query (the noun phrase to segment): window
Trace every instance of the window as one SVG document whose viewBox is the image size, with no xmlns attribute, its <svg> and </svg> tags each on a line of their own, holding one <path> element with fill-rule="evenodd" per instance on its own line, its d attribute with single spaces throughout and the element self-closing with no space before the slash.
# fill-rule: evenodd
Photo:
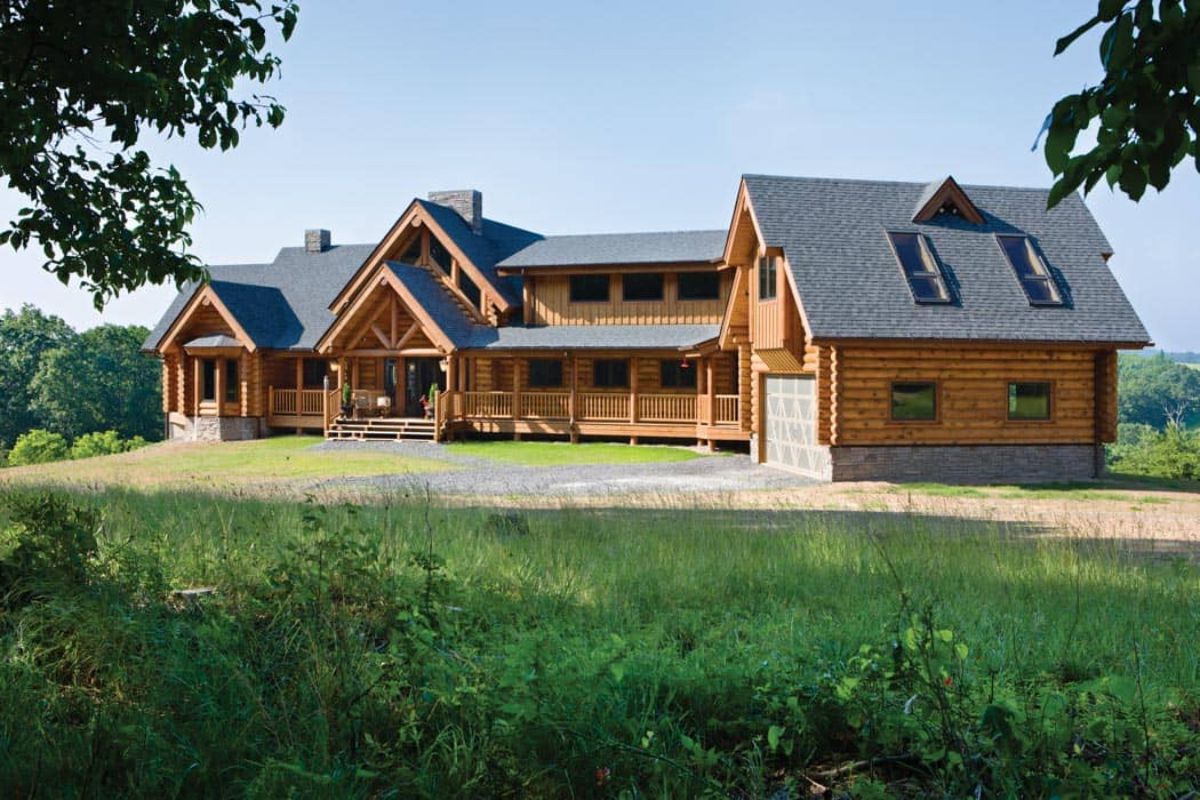
<svg viewBox="0 0 1200 800">
<path fill-rule="evenodd" d="M 1038 306 L 1061 305 L 1062 301 L 1060 293 L 1048 269 L 1027 238 L 1022 236 L 998 236 L 997 240 L 1014 271 L 1031 305 Z"/>
<path fill-rule="evenodd" d="M 419 231 L 413 238 L 410 244 L 401 256 L 400 261 L 407 264 L 414 265 L 418 265 L 421 263 L 422 249 L 422 235 Z"/>
<path fill-rule="evenodd" d="M 307 389 L 314 389 L 323 388 L 324 384 L 324 379 L 327 373 L 327 361 L 323 359 L 315 359 L 307 358 L 303 360 L 302 375 L 303 387 Z"/>
<path fill-rule="evenodd" d="M 697 368 L 688 362 L 686 368 L 683 361 L 671 359 L 660 361 L 660 387 L 665 388 L 688 388 L 695 389 L 697 385 Z"/>
<path fill-rule="evenodd" d="M 597 388 L 628 388 L 628 361 L 623 359 L 596 359 L 593 363 L 593 386 Z"/>
<path fill-rule="evenodd" d="M 1051 384 L 1047 382 L 1014 382 L 1009 384 L 1008 391 L 1008 419 L 1013 420 L 1049 420 L 1051 416 Z"/>
<path fill-rule="evenodd" d="M 238 361 L 235 359 L 226 359 L 224 362 L 224 400 L 229 403 L 238 402 L 240 397 L 240 388 L 238 372 Z"/>
<path fill-rule="evenodd" d="M 429 249 L 430 257 L 434 264 L 442 270 L 447 275 L 451 274 L 452 268 L 452 260 L 450 254 L 446 249 L 436 238 L 431 236 L 429 240 Z"/>
<path fill-rule="evenodd" d="M 775 299 L 777 295 L 778 280 L 777 275 L 777 256 L 768 256 L 760 259 L 758 267 L 759 277 L 759 301 L 766 301 Z"/>
<path fill-rule="evenodd" d="M 950 296 L 941 273 L 929 250 L 924 237 L 914 233 L 893 233 L 887 235 L 909 285 L 914 301 L 920 304 L 946 303 L 950 301 Z"/>
<path fill-rule="evenodd" d="M 664 296 L 664 276 L 660 273 L 629 273 L 622 276 L 623 300 L 628 301 L 662 301 Z"/>
<path fill-rule="evenodd" d="M 933 382 L 896 382 L 891 384 L 891 419 L 895 421 L 935 421 L 937 417 L 937 384 Z"/>
<path fill-rule="evenodd" d="M 610 275 L 572 275 L 570 279 L 570 287 L 569 296 L 571 302 L 608 302 L 610 298 Z"/>
<path fill-rule="evenodd" d="M 460 266 L 458 278 L 458 286 L 474 307 L 479 308 L 481 303 L 481 291 L 477 285 L 464 270 Z"/>
<path fill-rule="evenodd" d="M 677 295 L 680 300 L 712 300 L 719 299 L 720 293 L 720 276 L 716 271 L 710 272 L 686 272 L 678 274 L 678 286 Z"/>
<path fill-rule="evenodd" d="M 217 364 L 215 359 L 202 359 L 201 364 L 201 401 L 216 401 L 216 385 Z"/>
<path fill-rule="evenodd" d="M 529 373 L 529 388 L 560 388 L 563 384 L 563 365 L 560 359 L 533 358 L 528 361 Z"/>
</svg>

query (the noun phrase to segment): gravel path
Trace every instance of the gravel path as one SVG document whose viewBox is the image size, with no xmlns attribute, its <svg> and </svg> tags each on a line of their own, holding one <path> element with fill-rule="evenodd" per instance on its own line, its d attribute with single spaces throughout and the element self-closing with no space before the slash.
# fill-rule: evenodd
<svg viewBox="0 0 1200 800">
<path fill-rule="evenodd" d="M 669 494 L 695 492 L 720 492 L 762 489 L 781 489 L 814 484 L 813 480 L 795 474 L 756 465 L 745 455 L 704 456 L 686 461 L 665 463 L 566 465 L 548 467 L 516 465 L 456 454 L 442 446 L 418 442 L 324 442 L 317 449 L 367 449 L 445 461 L 457 467 L 443 472 L 329 479 L 310 483 L 309 489 L 357 489 L 387 491 L 429 487 L 434 493 L 460 495 L 503 496 L 538 495 L 565 497 L 630 494 Z"/>
</svg>

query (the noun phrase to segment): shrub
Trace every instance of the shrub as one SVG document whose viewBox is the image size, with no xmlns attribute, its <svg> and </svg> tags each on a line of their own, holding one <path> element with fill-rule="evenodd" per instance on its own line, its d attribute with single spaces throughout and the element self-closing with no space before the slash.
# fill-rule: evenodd
<svg viewBox="0 0 1200 800">
<path fill-rule="evenodd" d="M 8 465 L 9 450 L 6 444 L 2 441 L 0 441 L 0 469 Z"/>
<path fill-rule="evenodd" d="M 77 438 L 70 449 L 70 458 L 79 459 L 105 455 L 109 455 L 124 452 L 127 448 L 116 431 L 111 430 L 103 432 L 96 432 L 85 434 Z"/>
<path fill-rule="evenodd" d="M 1172 479 L 1200 480 L 1200 433 L 1187 430 L 1176 424 L 1169 424 L 1166 430 L 1160 432 L 1141 430 L 1144 426 L 1121 426 L 1119 441 L 1111 450 L 1110 465 L 1114 472 Z"/>
<path fill-rule="evenodd" d="M 17 466 L 46 463 L 65 459 L 70 454 L 66 439 L 60 434 L 41 429 L 33 429 L 18 437 L 8 457 L 9 465 Z"/>
</svg>

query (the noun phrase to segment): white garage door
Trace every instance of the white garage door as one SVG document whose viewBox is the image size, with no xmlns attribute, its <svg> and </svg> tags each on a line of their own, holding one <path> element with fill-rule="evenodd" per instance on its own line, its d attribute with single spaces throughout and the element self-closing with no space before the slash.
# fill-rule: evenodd
<svg viewBox="0 0 1200 800">
<path fill-rule="evenodd" d="M 817 407 L 814 378 L 790 375 L 767 375 L 765 381 L 765 414 L 766 462 L 771 465 L 784 467 L 815 476 L 823 476 L 829 469 L 829 451 L 817 443 Z"/>
</svg>

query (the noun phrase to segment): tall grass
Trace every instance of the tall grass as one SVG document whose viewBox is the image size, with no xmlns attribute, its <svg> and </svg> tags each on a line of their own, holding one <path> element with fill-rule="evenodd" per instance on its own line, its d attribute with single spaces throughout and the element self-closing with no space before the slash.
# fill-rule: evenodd
<svg viewBox="0 0 1200 800">
<path fill-rule="evenodd" d="M 1055 539 L 1009 525 L 895 514 L 564 509 L 501 517 L 486 509 L 439 508 L 412 496 L 363 507 L 111 491 L 70 500 L 96 511 L 96 544 L 86 580 L 56 577 L 30 561 L 0 607 L 0 784 L 18 794 L 317 796 L 762 796 L 827 784 L 848 791 L 1047 794 L 1096 784 L 1165 797 L 1190 791 L 1200 675 L 1200 573 L 1187 562 L 1145 562 L 1116 542 Z M 8 495 L 0 504 L 0 525 L 11 545 L 42 525 Z M 212 586 L 214 593 L 182 597 L 171 590 Z M 0 539 L 0 565 L 13 562 Z"/>
</svg>

